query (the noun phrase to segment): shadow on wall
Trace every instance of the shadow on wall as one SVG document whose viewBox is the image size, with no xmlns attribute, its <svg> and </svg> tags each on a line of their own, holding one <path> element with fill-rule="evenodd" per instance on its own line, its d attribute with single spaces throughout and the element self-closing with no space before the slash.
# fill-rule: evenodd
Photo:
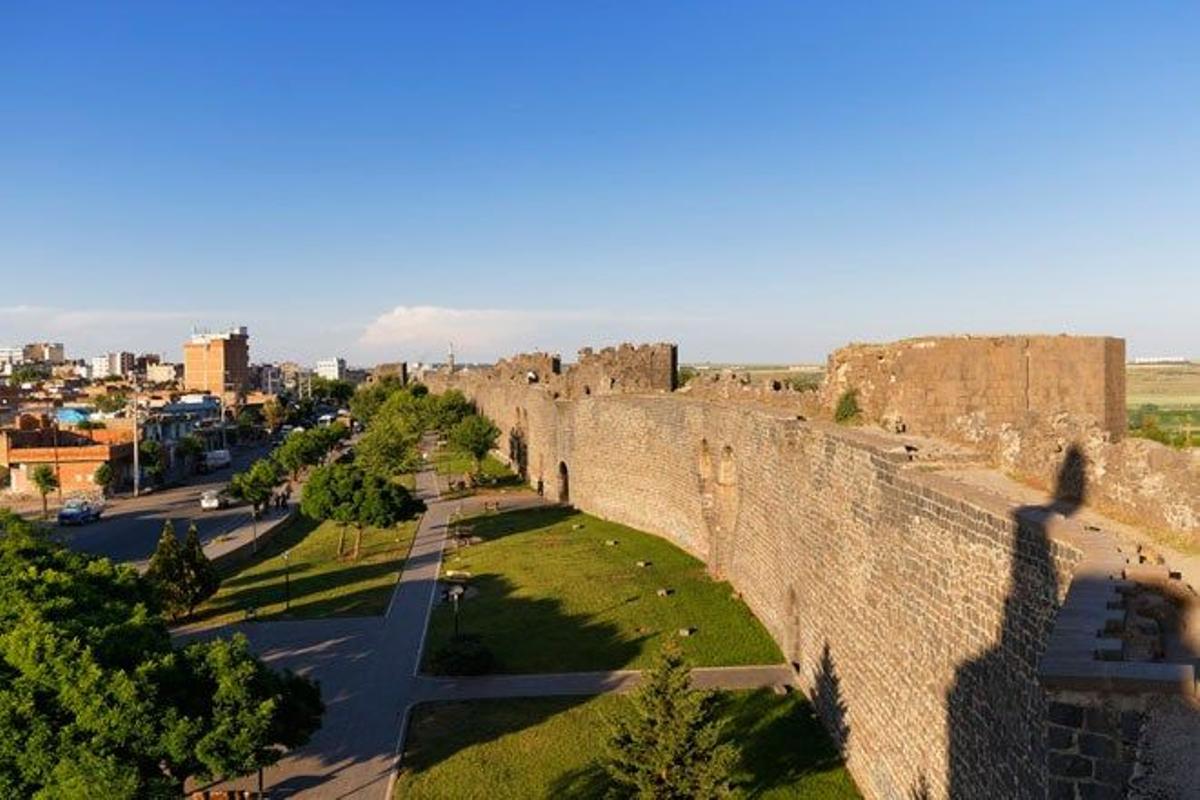
<svg viewBox="0 0 1200 800">
<path fill-rule="evenodd" d="M 1048 505 L 1019 507 L 1013 514 L 1013 545 L 1010 557 L 1010 582 L 1001 620 L 998 641 L 982 655 L 960 666 L 948 697 L 949 777 L 948 795 L 953 798 L 1046 798 L 1047 786 L 1045 729 L 1048 701 L 1037 677 L 1037 666 L 1052 629 L 1058 602 L 1058 581 L 1045 524 L 1052 514 L 1074 515 L 1086 495 L 1086 459 L 1078 447 L 1070 447 L 1059 470 L 1053 500 Z"/>
</svg>

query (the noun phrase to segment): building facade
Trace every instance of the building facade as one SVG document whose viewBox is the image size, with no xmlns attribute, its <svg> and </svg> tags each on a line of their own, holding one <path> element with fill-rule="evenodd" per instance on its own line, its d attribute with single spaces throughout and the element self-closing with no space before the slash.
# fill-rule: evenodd
<svg viewBox="0 0 1200 800">
<path fill-rule="evenodd" d="M 343 380 L 346 370 L 346 363 L 344 359 L 336 357 L 317 361 L 315 368 L 316 375 L 327 380 Z"/>
<path fill-rule="evenodd" d="M 184 345 L 184 388 L 189 391 L 208 392 L 214 394 L 245 391 L 249 383 L 249 353 L 247 328 L 243 326 L 218 333 L 195 333 Z"/>
</svg>

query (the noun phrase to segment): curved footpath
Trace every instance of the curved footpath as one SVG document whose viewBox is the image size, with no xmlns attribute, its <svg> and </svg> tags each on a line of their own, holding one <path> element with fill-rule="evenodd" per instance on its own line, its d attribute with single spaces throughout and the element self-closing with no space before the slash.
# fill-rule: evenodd
<svg viewBox="0 0 1200 800">
<path fill-rule="evenodd" d="M 403 748 L 408 714 L 420 702 L 618 692 L 634 689 L 641 673 L 630 670 L 539 675 L 497 675 L 474 678 L 437 678 L 419 675 L 426 628 L 434 604 L 448 522 L 453 513 L 474 514 L 495 497 L 439 501 L 439 478 L 432 469 L 417 474 L 417 491 L 429 504 L 384 617 L 243 623 L 182 635 L 209 636 L 245 633 L 255 651 L 274 667 L 294 669 L 320 681 L 327 708 L 322 727 L 309 744 L 266 771 L 264 786 L 272 797 L 301 796 L 307 798 L 389 798 Z M 791 683 L 791 673 L 785 664 L 756 667 L 705 668 L 693 670 L 695 685 L 705 688 L 745 689 Z M 499 510 L 539 506 L 543 499 L 531 493 L 500 498 Z M 195 789 L 257 789 L 256 775 Z"/>
</svg>

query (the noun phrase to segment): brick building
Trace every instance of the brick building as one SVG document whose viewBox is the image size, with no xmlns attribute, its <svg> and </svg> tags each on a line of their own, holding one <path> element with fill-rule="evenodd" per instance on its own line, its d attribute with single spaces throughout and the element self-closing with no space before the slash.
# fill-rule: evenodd
<svg viewBox="0 0 1200 800">
<path fill-rule="evenodd" d="M 97 469 L 104 463 L 112 467 L 115 483 L 127 482 L 132 474 L 133 447 L 131 433 L 127 430 L 99 429 L 85 433 L 61 428 L 52 424 L 47 417 L 21 416 L 17 428 L 0 430 L 0 465 L 10 470 L 10 486 L 17 494 L 33 494 L 37 491 L 31 480 L 32 473 L 40 465 L 49 465 L 56 471 L 64 495 L 80 492 L 89 492 L 97 489 L 94 478 Z"/>
<path fill-rule="evenodd" d="M 185 390 L 220 394 L 244 391 L 249 385 L 249 352 L 247 327 L 241 326 L 224 332 L 195 334 L 184 345 L 184 386 Z"/>
</svg>

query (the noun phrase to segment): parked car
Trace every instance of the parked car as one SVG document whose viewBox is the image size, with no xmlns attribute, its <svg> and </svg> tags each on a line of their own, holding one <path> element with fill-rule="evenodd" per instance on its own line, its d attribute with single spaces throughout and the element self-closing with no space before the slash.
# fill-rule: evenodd
<svg viewBox="0 0 1200 800">
<path fill-rule="evenodd" d="M 205 470 L 211 470 L 225 468 L 231 466 L 232 462 L 231 454 L 228 450 L 220 449 L 205 452 L 204 463 Z"/>
<path fill-rule="evenodd" d="M 225 492 L 218 490 L 207 490 L 201 494 L 200 503 L 201 509 L 205 511 L 212 510 L 217 510 L 228 507 L 230 502 L 229 497 Z"/>
<path fill-rule="evenodd" d="M 59 525 L 82 525 L 99 520 L 103 511 L 103 506 L 83 498 L 71 498 L 66 501 L 58 513 L 57 520 Z"/>
</svg>

